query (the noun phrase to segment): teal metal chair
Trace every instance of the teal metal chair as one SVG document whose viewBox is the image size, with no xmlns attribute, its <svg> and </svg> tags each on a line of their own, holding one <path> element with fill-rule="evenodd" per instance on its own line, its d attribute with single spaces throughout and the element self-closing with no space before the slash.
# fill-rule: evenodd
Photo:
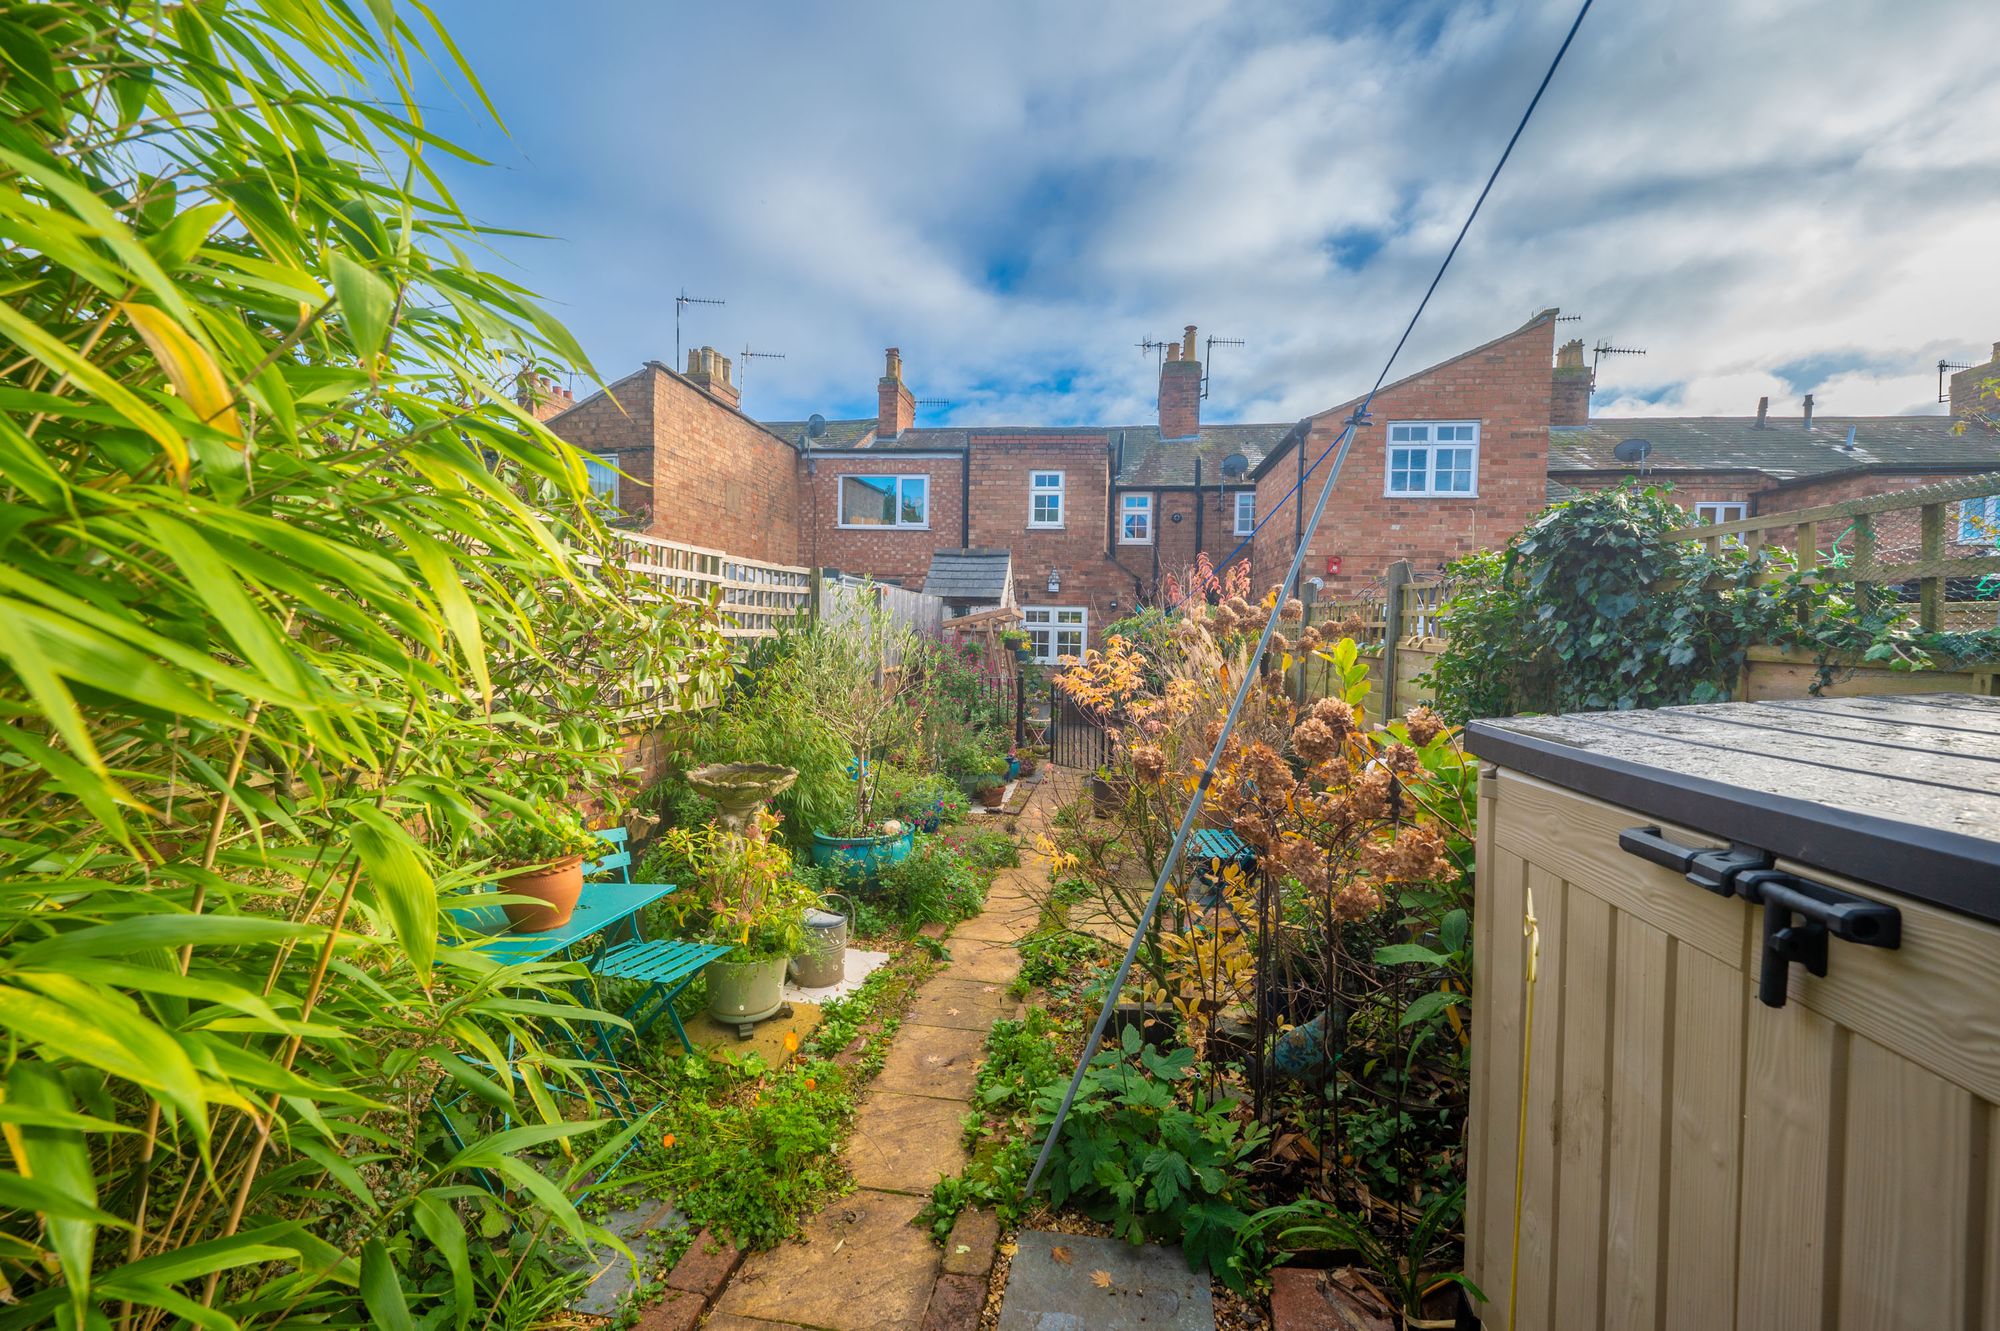
<svg viewBox="0 0 2000 1331">
<path fill-rule="evenodd" d="M 732 946 L 676 940 L 645 940 L 636 914 L 624 926 L 632 937 L 603 949 L 590 961 L 589 969 L 595 978 L 637 981 L 647 986 L 638 998 L 622 1015 L 631 1025 L 634 1040 L 647 1034 L 662 1014 L 666 1016 L 687 1054 L 694 1050 L 676 1009 L 675 1000 L 708 964 L 730 953 Z M 630 885 L 631 853 L 623 847 L 627 837 L 623 828 L 601 831 L 596 835 L 617 848 L 587 867 L 592 874 L 616 872 Z M 605 1036 L 606 1053 L 613 1053 L 613 1037 Z M 670 885 L 660 896 L 670 895 L 675 888 Z"/>
</svg>

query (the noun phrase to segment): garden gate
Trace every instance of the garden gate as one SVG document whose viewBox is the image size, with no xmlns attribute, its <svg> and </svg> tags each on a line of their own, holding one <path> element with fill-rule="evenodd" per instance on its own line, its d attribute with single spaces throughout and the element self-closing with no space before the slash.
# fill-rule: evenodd
<svg viewBox="0 0 2000 1331">
<path fill-rule="evenodd" d="M 1051 682 L 1049 736 L 1050 758 L 1056 765 L 1094 772 L 1109 760 L 1110 742 L 1103 718 L 1080 704 Z"/>
</svg>

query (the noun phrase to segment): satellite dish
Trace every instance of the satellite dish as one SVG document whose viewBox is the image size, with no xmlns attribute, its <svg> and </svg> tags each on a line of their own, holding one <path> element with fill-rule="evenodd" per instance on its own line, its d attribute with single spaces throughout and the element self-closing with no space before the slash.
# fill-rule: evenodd
<svg viewBox="0 0 2000 1331">
<path fill-rule="evenodd" d="M 1236 479 L 1245 475 L 1250 467 L 1247 457 L 1239 452 L 1228 455 L 1221 464 L 1222 476 L 1227 479 Z"/>
<path fill-rule="evenodd" d="M 1623 440 L 1613 448 L 1614 459 L 1627 464 L 1643 464 L 1649 457 L 1653 447 L 1649 440 L 1636 437 Z"/>
<path fill-rule="evenodd" d="M 824 435 L 827 424 L 825 417 L 817 412 L 809 417 L 806 427 L 806 432 L 809 439 L 816 440 Z"/>
</svg>

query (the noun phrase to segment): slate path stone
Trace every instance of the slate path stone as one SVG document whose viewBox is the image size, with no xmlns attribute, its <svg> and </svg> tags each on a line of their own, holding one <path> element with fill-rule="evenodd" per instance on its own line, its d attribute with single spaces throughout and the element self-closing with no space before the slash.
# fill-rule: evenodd
<svg viewBox="0 0 2000 1331">
<path fill-rule="evenodd" d="M 1029 1230 L 1018 1237 L 1000 1312 L 997 1331 L 1217 1331 L 1210 1281 L 1206 1273 L 1191 1272 L 1180 1248 L 1150 1245 L 1136 1247 L 1118 1240 Z"/>
</svg>

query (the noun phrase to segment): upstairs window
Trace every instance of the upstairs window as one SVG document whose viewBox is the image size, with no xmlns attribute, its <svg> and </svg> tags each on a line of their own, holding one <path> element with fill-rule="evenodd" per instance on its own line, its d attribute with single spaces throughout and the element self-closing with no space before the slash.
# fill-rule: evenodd
<svg viewBox="0 0 2000 1331">
<path fill-rule="evenodd" d="M 1388 426 L 1386 497 L 1477 497 L 1478 424 L 1474 422 L 1402 422 Z"/>
<path fill-rule="evenodd" d="M 1694 505 L 1694 511 L 1698 522 L 1707 525 L 1712 525 L 1741 520 L 1747 517 L 1747 504 L 1742 502 L 1702 502 Z"/>
<path fill-rule="evenodd" d="M 1234 495 L 1234 534 L 1239 537 L 1247 537 L 1253 534 L 1255 527 L 1255 494 L 1250 491 L 1240 491 Z"/>
<path fill-rule="evenodd" d="M 1958 544 L 2000 547 L 2000 495 L 1962 500 L 1958 505 Z"/>
<path fill-rule="evenodd" d="M 1126 494 L 1121 497 L 1119 539 L 1120 544 L 1150 544 L 1152 540 L 1152 496 L 1145 494 Z"/>
<path fill-rule="evenodd" d="M 1035 527 L 1059 527 L 1063 525 L 1064 473 L 1057 471 L 1038 471 L 1030 473 L 1031 500 L 1029 525 Z"/>
<path fill-rule="evenodd" d="M 838 525 L 842 527 L 928 529 L 928 475 L 844 475 L 839 478 L 839 504 Z"/>
</svg>

